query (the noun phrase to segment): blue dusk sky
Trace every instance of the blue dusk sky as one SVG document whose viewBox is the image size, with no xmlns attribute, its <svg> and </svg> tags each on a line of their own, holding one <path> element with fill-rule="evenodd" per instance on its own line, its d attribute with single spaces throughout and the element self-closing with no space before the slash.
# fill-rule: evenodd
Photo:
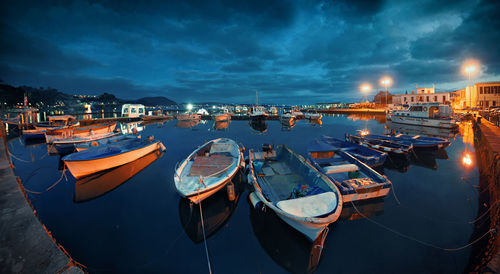
<svg viewBox="0 0 500 274">
<path fill-rule="evenodd" d="M 380 88 L 380 78 L 386 75 L 391 76 L 394 82 L 388 91 L 399 93 L 413 90 L 417 84 L 422 87 L 436 85 L 437 91 L 451 91 L 465 87 L 468 78 L 460 71 L 465 60 L 476 59 L 481 63 L 480 72 L 472 78 L 474 82 L 500 80 L 500 1 L 357 1 L 291 1 L 257 0 L 239 1 L 233 0 L 209 1 L 110 1 L 2 1 L 0 9 L 0 79 L 6 84 L 51 87 L 73 94 L 91 94 L 112 93 L 121 98 L 130 99 L 148 96 L 164 96 L 179 102 L 213 101 L 231 103 L 254 103 L 255 90 L 259 90 L 259 101 L 266 103 L 300 104 L 336 101 L 357 101 L 363 97 L 358 88 L 364 81 L 373 84 L 372 97 Z"/>
</svg>

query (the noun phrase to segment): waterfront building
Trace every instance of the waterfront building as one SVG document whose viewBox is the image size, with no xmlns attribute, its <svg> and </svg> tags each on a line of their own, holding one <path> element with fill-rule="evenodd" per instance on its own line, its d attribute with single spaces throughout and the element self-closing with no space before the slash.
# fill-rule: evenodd
<svg viewBox="0 0 500 274">
<path fill-rule="evenodd" d="M 315 109 L 326 109 L 335 108 L 339 108 L 343 105 L 342 104 L 341 102 L 333 102 L 329 103 L 316 103 Z"/>
<path fill-rule="evenodd" d="M 433 103 L 450 104 L 451 99 L 452 95 L 451 92 L 442 92 L 436 93 L 434 84 L 432 88 L 416 88 L 416 94 L 414 90 L 411 91 L 411 94 L 399 94 L 393 96 L 392 101 L 395 105 L 399 105 L 419 103 Z"/>
<path fill-rule="evenodd" d="M 472 87 L 468 86 L 466 88 L 458 90 L 454 92 L 455 98 L 453 102 L 454 107 L 460 109 L 469 108 L 467 107 L 476 108 L 483 108 L 500 105 L 500 80 L 495 82 L 483 82 L 475 83 Z"/>
</svg>

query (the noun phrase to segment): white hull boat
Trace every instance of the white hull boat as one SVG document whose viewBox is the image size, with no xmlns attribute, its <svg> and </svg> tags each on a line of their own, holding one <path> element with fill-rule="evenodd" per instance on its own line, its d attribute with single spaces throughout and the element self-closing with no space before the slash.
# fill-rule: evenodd
<svg viewBox="0 0 500 274">
<path fill-rule="evenodd" d="M 447 105 L 443 105 L 436 103 L 418 103 L 420 104 L 415 104 L 406 109 L 397 110 L 393 110 L 387 114 L 389 120 L 394 123 L 421 126 L 441 128 L 450 129 L 458 127 L 458 122 L 450 117 L 452 113 L 451 108 Z"/>
<path fill-rule="evenodd" d="M 177 191 L 181 196 L 189 199 L 194 203 L 198 203 L 215 193 L 225 186 L 237 173 L 240 167 L 244 165 L 243 156 L 240 147 L 235 141 L 225 138 L 220 138 L 208 142 L 198 148 L 189 155 L 176 169 L 174 175 L 174 180 Z"/>
<path fill-rule="evenodd" d="M 249 198 L 254 205 L 260 202 L 274 211 L 281 219 L 313 241 L 326 229 L 329 224 L 337 220 L 342 210 L 343 199 L 336 185 L 326 176 L 322 174 L 302 157 L 281 144 L 274 151 L 269 147 L 260 152 L 249 151 L 250 164 L 250 171 L 248 175 L 248 180 L 253 186 L 254 190 Z"/>
</svg>

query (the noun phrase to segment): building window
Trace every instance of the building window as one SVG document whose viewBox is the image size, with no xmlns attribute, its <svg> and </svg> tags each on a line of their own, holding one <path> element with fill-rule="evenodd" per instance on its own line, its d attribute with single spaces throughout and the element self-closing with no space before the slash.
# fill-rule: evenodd
<svg viewBox="0 0 500 274">
<path fill-rule="evenodd" d="M 480 94 L 483 94 L 483 87 L 480 87 Z"/>
<path fill-rule="evenodd" d="M 429 102 L 429 96 L 426 96 L 426 102 Z"/>
<path fill-rule="evenodd" d="M 490 94 L 490 87 L 485 87 L 485 94 Z"/>
<path fill-rule="evenodd" d="M 414 102 L 414 97 L 411 97 L 411 102 Z"/>
<path fill-rule="evenodd" d="M 443 102 L 447 101 L 446 100 L 446 96 L 443 96 Z"/>
<path fill-rule="evenodd" d="M 438 101 L 437 96 L 434 96 L 434 102 L 437 102 Z"/>
<path fill-rule="evenodd" d="M 408 101 L 407 100 L 407 97 L 404 97 L 404 102 Z"/>
</svg>

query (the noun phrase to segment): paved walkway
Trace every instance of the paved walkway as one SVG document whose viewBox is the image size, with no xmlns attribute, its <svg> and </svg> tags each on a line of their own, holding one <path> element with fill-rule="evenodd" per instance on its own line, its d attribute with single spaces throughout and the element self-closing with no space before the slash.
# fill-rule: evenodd
<svg viewBox="0 0 500 274">
<path fill-rule="evenodd" d="M 80 268 L 73 266 L 68 256 L 61 250 L 49 235 L 34 213 L 18 183 L 10 164 L 5 148 L 4 138 L 2 136 L 4 127 L 0 124 L 0 241 L 0 273 L 83 273 Z"/>
<path fill-rule="evenodd" d="M 498 127 L 494 125 L 490 122 L 484 119 L 482 119 L 480 124 L 479 125 L 483 134 L 487 139 L 493 151 L 500 153 L 500 127 Z"/>
</svg>

